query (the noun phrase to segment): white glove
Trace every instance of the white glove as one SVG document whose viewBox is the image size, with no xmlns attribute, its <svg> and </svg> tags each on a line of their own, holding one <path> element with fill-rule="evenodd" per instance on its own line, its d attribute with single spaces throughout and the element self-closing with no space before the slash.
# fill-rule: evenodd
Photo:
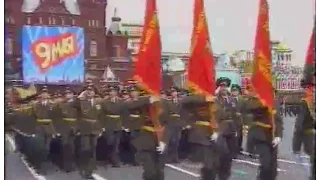
<svg viewBox="0 0 320 180">
<path fill-rule="evenodd" d="M 160 98 L 156 96 L 150 96 L 150 99 L 149 100 L 151 104 L 155 102 L 156 102 L 160 101 Z"/>
<path fill-rule="evenodd" d="M 191 129 L 191 127 L 192 126 L 188 125 L 184 128 L 189 129 Z"/>
<path fill-rule="evenodd" d="M 217 95 L 220 91 L 220 86 L 215 90 L 214 95 Z"/>
<path fill-rule="evenodd" d="M 96 104 L 96 109 L 99 110 L 101 110 L 101 106 L 98 104 L 97 106 Z"/>
<path fill-rule="evenodd" d="M 105 132 L 105 128 L 102 128 L 102 131 Z"/>
<path fill-rule="evenodd" d="M 33 134 L 30 136 L 35 137 L 35 134 Z"/>
<path fill-rule="evenodd" d="M 122 130 L 126 131 L 124 132 L 129 132 L 129 129 L 127 128 L 122 127 Z"/>
<path fill-rule="evenodd" d="M 281 140 L 281 138 L 279 137 L 275 137 L 272 142 L 273 147 L 274 147 L 280 144 Z"/>
<path fill-rule="evenodd" d="M 159 146 L 157 146 L 157 151 L 161 154 L 164 152 L 166 145 L 164 142 L 160 141 L 159 144 Z"/>
<path fill-rule="evenodd" d="M 211 135 L 210 139 L 211 137 L 211 141 L 217 141 L 218 137 L 218 133 L 216 132 L 215 132 Z"/>
</svg>

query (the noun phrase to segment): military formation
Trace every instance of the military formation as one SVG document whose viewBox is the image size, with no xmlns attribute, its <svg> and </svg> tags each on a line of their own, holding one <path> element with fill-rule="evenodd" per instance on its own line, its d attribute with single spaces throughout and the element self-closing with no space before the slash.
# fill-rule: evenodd
<svg viewBox="0 0 320 180">
<path fill-rule="evenodd" d="M 283 124 L 282 117 L 276 112 L 271 117 L 268 108 L 264 106 L 250 88 L 242 90 L 239 85 L 231 84 L 230 79 L 223 77 L 218 79 L 216 83 L 218 87 L 214 94 L 214 98 L 196 95 L 191 92 L 173 87 L 162 93 L 161 97 L 147 95 L 143 90 L 133 83 L 120 89 L 120 86 L 109 86 L 98 91 L 93 84 L 87 82 L 83 91 L 77 94 L 72 89 L 67 87 L 63 94 L 57 94 L 50 95 L 46 86 L 34 97 L 18 101 L 13 91 L 7 97 L 6 120 L 6 132 L 14 132 L 17 150 L 25 156 L 29 164 L 40 174 L 45 174 L 46 170 L 42 165 L 50 160 L 66 172 L 77 170 L 83 179 L 95 179 L 92 175 L 97 165 L 97 158 L 114 167 L 120 167 L 124 163 L 128 163 L 134 166 L 143 166 L 142 179 L 147 180 L 164 180 L 164 171 L 165 163 L 177 163 L 181 160 L 179 148 L 183 132 L 188 131 L 188 145 L 192 150 L 192 158 L 196 161 L 202 163 L 201 174 L 201 180 L 226 180 L 230 178 L 232 161 L 242 150 L 243 131 L 247 131 L 247 141 L 246 150 L 253 154 L 258 154 L 260 165 L 257 175 L 258 180 L 275 180 L 277 175 L 277 147 L 282 140 Z M 293 152 L 300 156 L 302 143 L 307 154 L 313 157 L 314 153 L 314 125 L 315 117 L 311 105 L 302 99 L 300 112 L 297 119 L 293 136 Z M 60 145 L 59 151 L 53 154 L 53 143 Z M 211 126 L 213 118 L 216 126 Z M 312 174 L 311 180 L 316 179 Z M 274 124 L 270 125 L 271 119 Z M 276 99 L 274 104 L 278 105 Z"/>
</svg>

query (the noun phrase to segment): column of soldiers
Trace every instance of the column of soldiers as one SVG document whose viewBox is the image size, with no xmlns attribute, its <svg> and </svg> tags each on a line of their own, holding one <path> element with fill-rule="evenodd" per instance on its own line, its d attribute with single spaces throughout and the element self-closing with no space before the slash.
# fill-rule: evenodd
<svg viewBox="0 0 320 180">
<path fill-rule="evenodd" d="M 248 133 L 248 149 L 260 156 L 260 165 L 258 179 L 263 180 L 275 180 L 277 172 L 277 145 L 281 142 L 283 128 L 281 117 L 276 113 L 273 118 L 276 124 L 274 129 L 268 124 L 271 118 L 268 110 L 248 88 L 245 95 L 241 96 L 241 88 L 237 85 L 231 85 L 231 79 L 223 77 L 218 79 L 216 83 L 218 87 L 213 98 L 187 93 L 181 94 L 178 88 L 171 88 L 167 94 L 163 93 L 161 98 L 147 95 L 135 85 L 131 85 L 125 91 L 121 91 L 117 85 L 102 89 L 100 95 L 92 84 L 87 85 L 84 91 L 78 95 L 69 88 L 64 91 L 64 96 L 58 95 L 51 98 L 46 87 L 42 89 L 38 98 L 31 101 L 26 105 L 13 108 L 13 128 L 16 132 L 16 141 L 18 148 L 27 158 L 29 163 L 40 173 L 46 173 L 42 165 L 47 160 L 50 148 L 50 143 L 53 139 L 61 142 L 62 152 L 54 158 L 57 165 L 67 172 L 73 171 L 76 167 L 83 179 L 94 179 L 92 175 L 96 167 L 97 152 L 102 152 L 107 157 L 103 159 L 114 167 L 121 167 L 120 152 L 120 141 L 125 135 L 128 148 L 126 149 L 131 165 L 143 165 L 143 180 L 164 180 L 164 163 L 179 163 L 179 142 L 181 142 L 181 135 L 184 130 L 188 130 L 188 144 L 195 150 L 193 156 L 195 160 L 202 163 L 201 174 L 202 180 L 211 180 L 215 179 L 226 180 L 230 178 L 232 161 L 242 150 L 242 139 L 243 125 L 249 126 Z M 154 125 L 155 121 L 154 117 L 150 115 L 150 106 L 156 103 L 160 104 L 159 122 L 161 130 Z M 217 125 L 214 130 L 210 125 L 210 118 L 214 112 Z M 102 150 L 97 151 L 97 145 L 98 139 L 103 139 L 105 143 Z M 214 103 L 214 111 L 207 110 Z M 162 133 L 161 139 L 157 136 L 158 132 Z"/>
</svg>

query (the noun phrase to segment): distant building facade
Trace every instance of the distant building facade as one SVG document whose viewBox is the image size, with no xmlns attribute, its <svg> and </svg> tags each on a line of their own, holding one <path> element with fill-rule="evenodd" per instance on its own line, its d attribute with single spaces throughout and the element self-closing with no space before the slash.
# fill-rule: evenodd
<svg viewBox="0 0 320 180">
<path fill-rule="evenodd" d="M 119 29 L 114 32 L 112 28 L 107 29 L 105 24 L 107 0 L 99 0 L 89 1 L 85 0 L 71 1 L 51 0 L 41 1 L 20 0 L 18 1 L 9 1 L 5 3 L 6 15 L 5 13 L 6 45 L 6 56 L 5 61 L 6 75 L 7 79 L 21 79 L 22 63 L 21 30 L 24 25 L 37 26 L 57 26 L 61 27 L 78 26 L 83 28 L 85 33 L 85 45 L 84 52 L 86 67 L 86 78 L 98 80 L 101 77 L 105 69 L 109 66 L 120 79 L 124 80 L 132 75 L 132 69 L 130 57 L 128 51 L 128 36 Z M 116 17 L 112 17 L 113 24 L 119 24 L 122 18 Z"/>
</svg>

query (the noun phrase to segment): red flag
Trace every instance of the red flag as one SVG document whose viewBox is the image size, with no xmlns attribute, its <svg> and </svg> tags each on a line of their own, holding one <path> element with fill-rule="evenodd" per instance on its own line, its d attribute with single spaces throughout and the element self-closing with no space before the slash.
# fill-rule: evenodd
<svg viewBox="0 0 320 180">
<path fill-rule="evenodd" d="M 258 18 L 256 33 L 255 43 L 254 56 L 254 64 L 252 77 L 251 81 L 254 91 L 260 99 L 263 104 L 269 108 L 270 112 L 274 109 L 274 92 L 272 84 L 272 63 L 270 43 L 269 22 L 269 8 L 267 0 L 260 0 Z M 273 124 L 272 122 L 269 123 Z"/>
<path fill-rule="evenodd" d="M 146 6 L 144 27 L 140 45 L 139 54 L 138 52 L 137 60 L 135 63 L 135 67 L 134 78 L 137 82 L 137 84 L 149 94 L 153 95 L 160 96 L 161 84 L 161 40 L 160 35 L 159 24 L 157 15 L 156 0 L 146 0 Z M 161 125 L 159 119 L 159 115 L 161 110 L 159 103 L 154 103 L 149 108 L 150 118 L 153 123 L 157 137 L 158 141 L 162 140 L 163 131 L 164 129 Z"/>
<path fill-rule="evenodd" d="M 209 34 L 208 27 L 205 14 L 204 5 L 204 0 L 195 0 L 194 11 L 194 17 L 192 37 L 191 41 L 190 58 L 188 62 L 188 71 L 187 69 L 188 84 L 189 88 L 195 92 L 196 94 L 200 94 L 211 97 L 215 89 L 215 67 L 214 69 L 215 64 L 215 60 L 212 51 Z"/>
<path fill-rule="evenodd" d="M 161 41 L 159 28 L 159 24 L 157 15 L 156 0 L 147 0 L 146 3 L 145 19 L 144 26 L 140 47 L 135 66 L 134 78 L 143 89 L 148 93 L 154 95 L 160 95 L 161 83 Z"/>
<path fill-rule="evenodd" d="M 314 23 L 313 31 L 310 38 L 308 49 L 305 61 L 304 70 L 304 79 L 306 84 L 310 84 L 311 85 L 315 84 L 315 65 L 316 57 L 315 52 L 316 34 L 315 25 Z"/>
<path fill-rule="evenodd" d="M 311 114 L 313 114 L 314 108 L 315 108 L 314 104 L 314 97 L 315 79 L 315 70 L 316 56 L 315 52 L 316 34 L 316 27 L 314 23 L 314 25 L 312 35 L 311 35 L 307 53 L 305 61 L 304 70 L 304 77 L 303 77 L 305 89 L 305 93 L 304 100 L 305 100 L 307 104 Z M 315 22 L 315 17 L 314 20 Z"/>
<path fill-rule="evenodd" d="M 215 89 L 215 60 L 212 51 L 210 40 L 208 27 L 206 19 L 203 0 L 195 0 L 194 11 L 194 22 L 191 42 L 190 57 L 188 64 L 187 76 L 189 89 L 196 94 L 200 94 L 211 98 Z M 214 113 L 215 108 L 213 103 L 209 103 L 208 111 L 211 116 L 210 119 L 210 125 L 213 130 L 217 128 L 217 125 L 215 120 Z"/>
</svg>

